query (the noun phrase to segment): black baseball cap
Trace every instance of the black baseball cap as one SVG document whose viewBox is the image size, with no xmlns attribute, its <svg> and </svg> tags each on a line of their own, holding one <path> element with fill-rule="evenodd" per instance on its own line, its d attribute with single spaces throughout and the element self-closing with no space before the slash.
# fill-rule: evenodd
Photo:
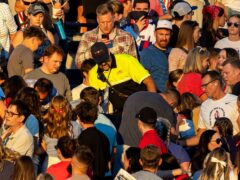
<svg viewBox="0 0 240 180">
<path fill-rule="evenodd" d="M 157 115 L 156 111 L 152 108 L 148 107 L 144 107 L 144 109 L 143 107 L 137 115 L 136 114 L 136 118 L 137 118 L 143 122 L 147 124 L 155 124 L 157 121 Z"/>
<path fill-rule="evenodd" d="M 91 49 L 91 53 L 94 60 L 96 64 L 101 64 L 101 63 L 109 61 L 110 59 L 108 47 L 102 42 L 96 42 L 96 43 L 92 45 Z"/>
</svg>

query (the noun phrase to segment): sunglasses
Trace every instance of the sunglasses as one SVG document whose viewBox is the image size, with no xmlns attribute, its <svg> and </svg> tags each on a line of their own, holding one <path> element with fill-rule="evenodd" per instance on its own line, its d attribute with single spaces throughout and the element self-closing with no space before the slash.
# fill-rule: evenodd
<svg viewBox="0 0 240 180">
<path fill-rule="evenodd" d="M 33 4 L 37 3 L 35 2 L 37 1 L 31 2 L 23 1 L 24 5 L 29 6 L 27 5 Z"/>
<path fill-rule="evenodd" d="M 239 27 L 239 23 L 237 23 L 227 22 L 227 26 L 230 27 L 233 25 L 234 27 L 238 28 Z"/>
<path fill-rule="evenodd" d="M 222 142 L 221 138 L 217 138 L 216 140 L 210 142 L 217 142 L 215 143 L 220 144 Z"/>
</svg>

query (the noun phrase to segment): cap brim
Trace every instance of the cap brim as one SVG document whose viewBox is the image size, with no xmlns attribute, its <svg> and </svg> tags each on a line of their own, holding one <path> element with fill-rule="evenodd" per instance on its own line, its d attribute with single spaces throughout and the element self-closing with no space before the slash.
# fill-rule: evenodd
<svg viewBox="0 0 240 180">
<path fill-rule="evenodd" d="M 165 27 L 157 27 L 159 28 L 155 28 L 155 30 L 163 29 L 172 30 L 171 28 Z"/>
<path fill-rule="evenodd" d="M 198 9 L 198 7 L 196 6 L 191 6 L 191 9 L 194 10 Z"/>
<path fill-rule="evenodd" d="M 45 14 L 46 13 L 42 11 L 38 11 L 31 14 L 35 15 L 41 13 Z"/>
</svg>

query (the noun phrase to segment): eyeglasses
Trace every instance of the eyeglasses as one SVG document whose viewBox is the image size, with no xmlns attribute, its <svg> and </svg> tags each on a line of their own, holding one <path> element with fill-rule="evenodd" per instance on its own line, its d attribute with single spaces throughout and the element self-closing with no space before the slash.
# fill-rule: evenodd
<svg viewBox="0 0 240 180">
<path fill-rule="evenodd" d="M 217 138 L 216 140 L 210 141 L 213 142 L 217 142 L 215 143 L 220 144 L 222 142 L 221 138 Z"/>
<path fill-rule="evenodd" d="M 36 1 L 32 2 L 23 1 L 24 5 L 28 6 L 28 5 L 36 3 Z"/>
<path fill-rule="evenodd" d="M 201 88 L 206 88 L 207 86 L 208 85 L 213 82 L 217 80 L 218 79 L 215 79 L 207 83 L 201 85 Z"/>
<path fill-rule="evenodd" d="M 19 115 L 21 114 L 14 113 L 10 111 L 6 110 L 5 109 L 5 114 L 9 116 L 9 117 L 13 117 L 15 115 Z"/>
<path fill-rule="evenodd" d="M 239 27 L 239 23 L 227 22 L 227 26 L 230 27 L 233 25 L 234 27 L 238 28 Z"/>
</svg>

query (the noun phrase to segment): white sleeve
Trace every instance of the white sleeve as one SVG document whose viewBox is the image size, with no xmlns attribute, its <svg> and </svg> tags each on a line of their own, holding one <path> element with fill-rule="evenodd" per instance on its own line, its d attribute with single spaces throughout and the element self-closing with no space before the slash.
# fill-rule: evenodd
<svg viewBox="0 0 240 180">
<path fill-rule="evenodd" d="M 200 109 L 199 117 L 198 126 L 199 129 L 207 129 L 207 128 L 204 122 L 203 115 L 204 111 L 203 113 L 202 109 Z"/>
</svg>

